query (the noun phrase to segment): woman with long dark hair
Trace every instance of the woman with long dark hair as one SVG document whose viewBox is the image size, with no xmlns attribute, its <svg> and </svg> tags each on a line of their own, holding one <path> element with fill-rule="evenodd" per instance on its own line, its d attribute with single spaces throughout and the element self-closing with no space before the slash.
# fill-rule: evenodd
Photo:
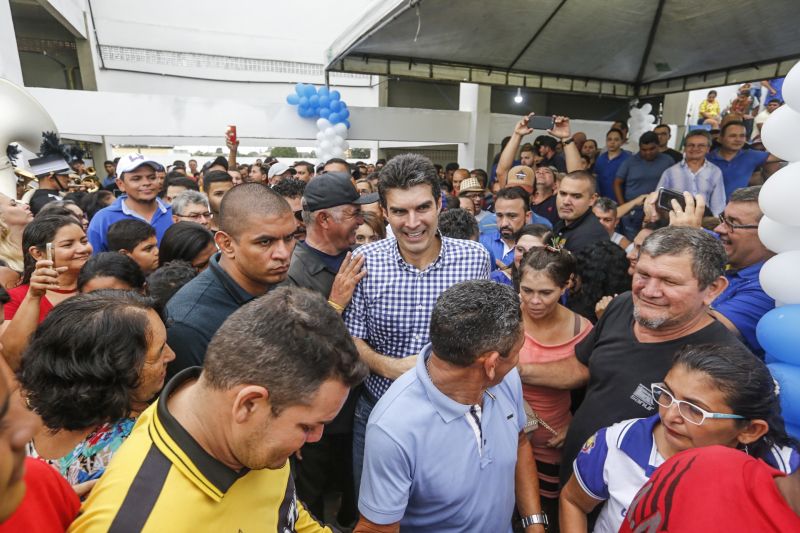
<svg viewBox="0 0 800 533">
<path fill-rule="evenodd" d="M 210 259 L 217 251 L 213 233 L 198 223 L 185 221 L 181 221 L 174 224 L 166 230 L 159 246 L 159 268 L 170 261 L 179 260 L 189 262 L 199 273 L 207 268 Z"/>
<path fill-rule="evenodd" d="M 574 472 L 561 493 L 561 527 L 570 531 L 587 530 L 587 514 L 603 504 L 594 532 L 616 532 L 637 491 L 644 485 L 655 469 L 672 456 L 684 450 L 703 446 L 720 445 L 737 448 L 785 473 L 796 471 L 800 463 L 795 441 L 787 436 L 781 414 L 778 387 L 765 364 L 741 345 L 706 345 L 686 346 L 676 354 L 672 367 L 662 382 L 650 384 L 651 398 L 636 396 L 642 401 L 649 401 L 659 412 L 650 417 L 623 421 L 599 431 L 587 441 L 574 463 Z"/>
<path fill-rule="evenodd" d="M 542 507 L 550 522 L 557 525 L 561 450 L 571 418 L 571 398 L 570 391 L 526 384 L 527 375 L 536 373 L 536 368 L 539 364 L 557 361 L 574 356 L 575 345 L 585 338 L 593 327 L 589 321 L 563 306 L 560 302 L 575 271 L 575 258 L 566 250 L 545 246 L 532 248 L 523 256 L 519 268 L 519 288 L 525 340 L 519 355 L 519 369 L 523 384 L 523 397 L 533 412 L 528 418 L 534 418 L 538 427 L 529 434 L 537 466 Z"/>
<path fill-rule="evenodd" d="M 24 267 L 21 285 L 8 291 L 11 300 L 4 307 L 5 322 L 1 328 L 0 341 L 4 346 L 3 354 L 13 370 L 17 368 L 20 356 L 37 324 L 43 321 L 53 307 L 78 293 L 77 279 L 81 269 L 92 254 L 92 248 L 79 221 L 73 216 L 45 215 L 36 218 L 27 225 L 23 233 Z M 51 250 L 52 260 L 48 257 L 48 244 Z"/>
</svg>

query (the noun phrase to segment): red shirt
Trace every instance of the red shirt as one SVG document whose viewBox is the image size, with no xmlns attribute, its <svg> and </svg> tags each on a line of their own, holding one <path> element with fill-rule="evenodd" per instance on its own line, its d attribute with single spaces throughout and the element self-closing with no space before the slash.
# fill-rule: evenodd
<svg viewBox="0 0 800 533">
<path fill-rule="evenodd" d="M 635 531 L 658 532 L 701 532 L 705 533 L 756 532 L 762 533 L 800 531 L 800 518 L 788 505 L 773 480 L 783 474 L 764 463 L 736 449 L 720 446 L 691 449 L 676 455 L 659 467 L 633 500 L 620 529 L 620 533 L 630 533 Z"/>
<path fill-rule="evenodd" d="M 21 504 L 8 520 L 0 524 L 0 533 L 39 533 L 64 532 L 77 516 L 80 506 L 79 500 L 74 490 L 54 468 L 41 460 L 26 457 L 24 480 L 26 484 L 26 492 Z"/>
<path fill-rule="evenodd" d="M 10 320 L 14 317 L 22 302 L 27 294 L 30 287 L 26 284 L 8 290 L 10 301 L 3 306 L 4 316 L 6 321 Z M 41 297 L 40 304 L 39 322 L 40 324 L 53 308 L 53 304 L 45 297 Z"/>
</svg>

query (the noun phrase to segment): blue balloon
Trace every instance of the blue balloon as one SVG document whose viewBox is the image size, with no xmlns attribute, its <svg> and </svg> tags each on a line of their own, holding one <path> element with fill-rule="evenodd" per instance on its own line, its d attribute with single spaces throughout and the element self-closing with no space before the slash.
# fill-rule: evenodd
<svg viewBox="0 0 800 533">
<path fill-rule="evenodd" d="M 329 106 L 331 110 L 337 112 L 340 110 L 341 110 L 341 105 L 339 101 L 332 101 Z"/>
<path fill-rule="evenodd" d="M 336 101 L 340 100 L 341 96 L 341 93 L 337 90 L 334 90 L 330 91 L 330 97 L 332 101 L 336 100 Z"/>
<path fill-rule="evenodd" d="M 307 107 L 309 105 L 309 101 L 307 97 L 304 96 L 299 98 L 299 106 L 303 107 Z"/>
<path fill-rule="evenodd" d="M 298 116 L 305 118 L 305 113 L 304 108 L 303 108 L 299 106 L 296 108 Z"/>
<path fill-rule="evenodd" d="M 796 426 L 800 426 L 800 367 L 791 365 L 784 363 L 775 363 L 767 365 L 774 379 L 779 383 L 780 389 L 779 398 L 783 417 L 785 421 Z"/>
<path fill-rule="evenodd" d="M 315 94 L 308 99 L 308 103 L 311 104 L 311 107 L 319 107 L 319 98 L 320 97 Z"/>
<path fill-rule="evenodd" d="M 343 120 L 349 118 L 350 114 L 350 112 L 348 109 L 344 108 L 339 111 L 339 114 Z"/>
<path fill-rule="evenodd" d="M 305 85 L 302 83 L 297 83 L 295 87 L 296 94 L 299 96 L 304 96 L 305 92 Z"/>
<path fill-rule="evenodd" d="M 336 124 L 340 121 L 340 117 L 338 113 L 334 112 L 333 112 L 329 115 L 328 119 L 332 124 Z"/>
<path fill-rule="evenodd" d="M 319 116 L 322 118 L 328 119 L 331 112 L 329 108 L 325 107 L 321 107 L 319 110 Z"/>
<path fill-rule="evenodd" d="M 325 107 L 329 107 L 329 105 L 331 101 L 328 95 L 324 95 L 320 94 L 319 97 L 318 101 L 321 108 Z"/>
<path fill-rule="evenodd" d="M 794 365 L 800 366 L 800 304 L 777 307 L 765 314 L 758 323 L 756 330 L 758 340 L 764 350 L 777 360 Z"/>
<path fill-rule="evenodd" d="M 288 104 L 293 105 L 298 105 L 299 101 L 299 97 L 295 94 L 289 94 L 286 98 Z"/>
<path fill-rule="evenodd" d="M 316 88 L 312 85 L 306 85 L 304 94 L 306 95 L 304 96 L 310 97 L 314 95 L 316 95 Z"/>
<path fill-rule="evenodd" d="M 330 94 L 329 88 L 326 86 L 322 86 L 318 89 L 318 93 L 321 98 L 323 96 L 328 97 Z"/>
<path fill-rule="evenodd" d="M 343 122 L 346 126 L 349 129 L 351 126 L 350 122 L 348 121 L 350 120 L 344 120 Z"/>
<path fill-rule="evenodd" d="M 342 109 L 347 109 L 348 106 L 347 105 L 345 101 L 341 100 L 340 101 L 340 102 Z"/>
</svg>

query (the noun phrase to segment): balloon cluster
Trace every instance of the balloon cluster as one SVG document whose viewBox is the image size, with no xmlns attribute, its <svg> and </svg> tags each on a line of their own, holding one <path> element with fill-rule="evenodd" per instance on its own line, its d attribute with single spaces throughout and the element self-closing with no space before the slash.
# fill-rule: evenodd
<svg viewBox="0 0 800 533">
<path fill-rule="evenodd" d="M 759 222 L 758 235 L 763 244 L 777 254 L 766 262 L 760 272 L 760 282 L 765 292 L 776 300 L 777 307 L 764 315 L 757 325 L 757 337 L 766 353 L 766 363 L 780 387 L 781 407 L 789 434 L 800 439 L 800 278 L 797 274 L 800 263 L 800 212 L 797 208 L 797 200 L 800 196 L 800 145 L 796 141 L 800 128 L 800 64 L 796 64 L 786 76 L 782 90 L 785 104 L 770 114 L 762 129 L 762 139 L 766 148 L 773 154 L 791 163 L 770 177 L 763 186 L 759 195 L 759 205 L 764 215 Z"/>
<path fill-rule="evenodd" d="M 350 111 L 342 99 L 339 90 L 330 90 L 324 86 L 318 88 L 309 84 L 298 83 L 295 87 L 295 92 L 287 96 L 286 101 L 291 105 L 296 105 L 298 115 L 303 118 L 315 118 L 319 132 L 317 136 L 317 156 L 322 161 L 326 161 L 332 158 L 343 158 L 350 145 L 346 142 L 349 124 Z"/>
<path fill-rule="evenodd" d="M 651 130 L 655 121 L 655 117 L 649 113 L 652 111 L 652 105 L 646 102 L 641 108 L 633 107 L 630 110 L 630 117 L 628 121 L 629 133 L 627 138 L 638 146 L 639 137 L 644 133 Z"/>
</svg>

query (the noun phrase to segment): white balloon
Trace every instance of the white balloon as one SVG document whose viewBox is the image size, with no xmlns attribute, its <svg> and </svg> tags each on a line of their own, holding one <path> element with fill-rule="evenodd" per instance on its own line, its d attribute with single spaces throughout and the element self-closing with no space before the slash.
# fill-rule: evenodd
<svg viewBox="0 0 800 533">
<path fill-rule="evenodd" d="M 649 114 L 652 110 L 652 106 L 650 103 L 646 103 L 640 108 L 643 114 Z"/>
<path fill-rule="evenodd" d="M 347 136 L 347 126 L 343 123 L 338 123 L 333 126 L 333 127 L 337 135 L 341 137 L 346 138 Z"/>
<path fill-rule="evenodd" d="M 330 127 L 331 127 L 331 123 L 326 119 L 325 118 L 321 118 L 317 120 L 316 124 L 318 128 L 318 130 L 322 131 Z"/>
<path fill-rule="evenodd" d="M 800 161 L 790 164 L 773 174 L 764 184 L 759 194 L 759 205 L 763 213 L 774 221 L 790 226 L 800 226 L 800 210 L 797 206 L 797 200 L 800 196 Z M 800 233 L 800 228 L 795 229 Z"/>
<path fill-rule="evenodd" d="M 324 133 L 321 131 L 317 133 L 316 136 L 317 141 L 320 141 L 324 139 Z"/>
<path fill-rule="evenodd" d="M 800 143 L 797 142 L 797 135 L 800 130 L 800 113 L 787 106 L 782 106 L 770 114 L 763 126 L 761 132 L 763 142 L 768 151 L 787 161 L 800 161 Z"/>
<path fill-rule="evenodd" d="M 785 252 L 795 250 L 800 250 L 800 228 L 793 226 L 782 224 L 764 215 L 759 222 L 758 235 L 761 242 L 770 250 L 777 253 Z"/>
<path fill-rule="evenodd" d="M 332 139 L 335 135 L 335 131 L 332 126 L 328 127 L 324 130 L 324 134 L 327 139 Z"/>
<path fill-rule="evenodd" d="M 346 141 L 344 141 L 341 146 L 344 151 L 350 150 L 349 149 L 350 147 L 348 142 Z"/>
<path fill-rule="evenodd" d="M 344 140 L 341 136 L 337 135 L 332 139 L 332 144 L 335 146 L 341 147 L 343 145 L 344 141 Z"/>
<path fill-rule="evenodd" d="M 800 251 L 789 251 L 777 255 L 768 260 L 761 269 L 759 278 L 763 289 L 769 296 L 786 304 L 800 304 L 800 285 L 797 281 L 797 265 L 800 265 Z"/>
<path fill-rule="evenodd" d="M 800 62 L 798 62 L 789 72 L 786 76 L 781 90 L 782 96 L 786 104 L 794 110 L 800 112 Z"/>
<path fill-rule="evenodd" d="M 335 146 L 331 148 L 330 153 L 332 157 L 337 158 L 341 158 L 344 154 L 343 150 L 340 148 L 336 146 Z"/>
<path fill-rule="evenodd" d="M 330 150 L 332 146 L 331 142 L 327 139 L 323 139 L 319 144 L 320 150 L 325 153 L 326 152 L 330 151 Z"/>
</svg>

